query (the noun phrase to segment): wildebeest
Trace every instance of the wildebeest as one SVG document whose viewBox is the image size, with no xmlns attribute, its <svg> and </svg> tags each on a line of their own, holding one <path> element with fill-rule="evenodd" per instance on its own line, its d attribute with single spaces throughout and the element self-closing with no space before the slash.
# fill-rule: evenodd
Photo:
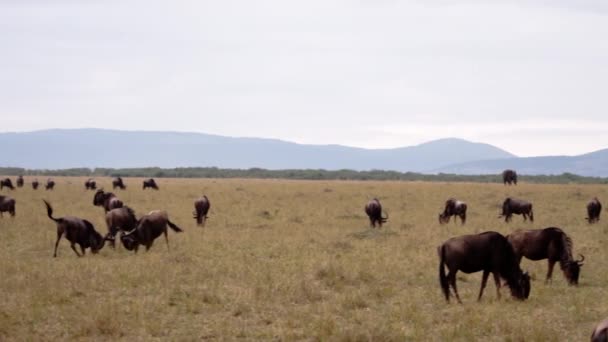
<svg viewBox="0 0 608 342">
<path fill-rule="evenodd" d="M 573 244 L 571 238 L 559 228 L 555 227 L 549 227 L 544 229 L 524 230 L 517 230 L 507 236 L 508 241 L 511 242 L 518 264 L 523 256 L 533 261 L 548 259 L 548 270 L 545 282 L 549 282 L 552 276 L 553 268 L 556 262 L 560 262 L 560 267 L 565 277 L 570 285 L 577 285 L 580 273 L 580 269 L 583 264 L 584 257 L 582 254 L 580 260 L 574 260 L 572 256 L 572 250 Z"/>
<path fill-rule="evenodd" d="M 105 212 L 107 212 L 113 209 L 123 207 L 123 203 L 114 193 L 108 192 L 104 192 L 103 189 L 98 189 L 94 195 L 93 201 L 93 205 L 103 207 Z"/>
<path fill-rule="evenodd" d="M 502 174 L 503 179 L 503 183 L 506 185 L 507 184 L 511 185 L 512 184 L 517 185 L 517 174 L 514 170 L 508 169 L 506 170 L 504 170 Z"/>
<path fill-rule="evenodd" d="M 47 190 L 53 190 L 55 185 L 55 181 L 50 178 L 47 181 L 45 188 Z"/>
<path fill-rule="evenodd" d="M 121 177 L 117 177 L 112 180 L 113 189 L 114 189 L 118 188 L 117 187 L 124 190 L 125 188 L 126 190 L 126 186 L 123 182 L 122 178 Z"/>
<path fill-rule="evenodd" d="M 467 205 L 465 202 L 457 200 L 453 198 L 449 198 L 445 203 L 445 207 L 443 213 L 439 213 L 439 222 L 442 224 L 449 222 L 449 221 L 452 216 L 456 216 L 460 217 L 462 225 L 466 222 L 466 217 Z M 454 218 L 454 222 L 456 222 L 456 218 Z"/>
<path fill-rule="evenodd" d="M 108 230 L 108 232 L 105 238 L 106 240 L 110 241 L 111 246 L 114 247 L 115 245 L 115 238 L 116 234 L 120 231 L 126 232 L 131 231 L 136 228 L 137 223 L 137 219 L 133 210 L 129 206 L 125 206 L 120 208 L 115 208 L 107 212 L 105 218 Z"/>
<path fill-rule="evenodd" d="M 450 293 L 450 284 L 453 289 L 457 300 L 461 304 L 456 285 L 456 274 L 459 270 L 465 273 L 471 273 L 483 271 L 482 280 L 478 300 L 481 299 L 489 274 L 492 273 L 496 284 L 497 296 L 500 297 L 500 278 L 505 279 L 514 298 L 521 300 L 528 298 L 530 290 L 530 278 L 527 273 L 522 272 L 517 261 L 512 247 L 504 236 L 497 232 L 489 231 L 478 234 L 457 236 L 446 241 L 438 248 L 439 260 L 439 274 L 440 284 L 446 299 L 449 303 Z M 445 265 L 449 272 L 445 275 Z"/>
<path fill-rule="evenodd" d="M 57 224 L 57 238 L 54 251 L 54 257 L 57 257 L 57 250 L 60 239 L 65 233 L 65 238 L 69 241 L 72 249 L 79 257 L 85 255 L 85 249 L 90 248 L 92 253 L 96 253 L 103 248 L 105 241 L 103 237 L 96 231 L 92 223 L 84 219 L 68 216 L 61 218 L 55 218 L 52 216 L 53 210 L 50 204 L 45 200 L 43 200 L 46 206 L 48 217 Z M 82 254 L 80 254 L 75 248 L 75 244 L 79 244 Z"/>
<path fill-rule="evenodd" d="M 587 205 L 587 209 L 588 217 L 585 219 L 591 224 L 599 221 L 602 208 L 602 206 L 599 200 L 595 196 Z"/>
<path fill-rule="evenodd" d="M 9 189 L 14 190 L 14 187 L 12 182 L 10 178 L 6 178 L 2 180 L 0 180 L 0 190 L 4 188 L 4 187 L 8 187 Z"/>
<path fill-rule="evenodd" d="M 14 199 L 10 197 L 0 195 L 0 217 L 2 217 L 2 212 L 8 212 L 13 218 L 15 215 L 15 203 L 16 203 Z"/>
<path fill-rule="evenodd" d="M 196 219 L 197 225 L 200 225 L 204 226 L 205 224 L 206 219 L 208 218 L 207 214 L 210 208 L 210 202 L 205 194 L 203 196 L 195 200 L 194 205 L 195 208 L 194 217 Z"/>
<path fill-rule="evenodd" d="M 33 182 L 32 180 L 32 187 L 35 191 L 37 189 L 39 185 L 39 182 L 36 178 Z"/>
<path fill-rule="evenodd" d="M 148 179 L 143 181 L 143 188 L 144 190 L 149 187 L 155 189 L 155 190 L 159 190 L 159 189 L 154 179 L 152 178 Z"/>
<path fill-rule="evenodd" d="M 86 191 L 87 190 L 95 190 L 96 188 L 96 181 L 90 178 L 84 183 Z"/>
<path fill-rule="evenodd" d="M 169 246 L 167 230 L 167 225 L 176 232 L 180 232 L 184 231 L 169 220 L 167 212 L 162 210 L 155 210 L 140 218 L 135 229 L 127 233 L 121 234 L 121 242 L 126 249 L 131 250 L 138 251 L 139 245 L 144 245 L 147 252 L 153 244 L 154 240 L 162 234 L 164 234 L 167 247 L 169 250 Z"/>
<path fill-rule="evenodd" d="M 382 207 L 379 200 L 376 198 L 374 198 L 368 202 L 365 207 L 365 211 L 369 218 L 371 227 L 375 228 L 377 223 L 381 229 L 383 223 L 385 223 L 388 219 L 388 214 L 386 214 L 386 217 L 382 217 Z"/>
<path fill-rule="evenodd" d="M 606 319 L 597 324 L 593 331 L 591 338 L 591 342 L 608 342 L 608 319 Z"/>
<path fill-rule="evenodd" d="M 24 180 L 22 175 L 19 175 L 16 181 L 16 183 L 17 187 L 22 188 L 24 184 Z"/>
<path fill-rule="evenodd" d="M 498 218 L 505 217 L 505 222 L 509 222 L 513 214 L 522 214 L 525 222 L 529 216 L 530 221 L 533 222 L 534 220 L 532 204 L 524 200 L 516 199 L 509 197 L 504 200 L 502 208 L 502 213 Z"/>
</svg>

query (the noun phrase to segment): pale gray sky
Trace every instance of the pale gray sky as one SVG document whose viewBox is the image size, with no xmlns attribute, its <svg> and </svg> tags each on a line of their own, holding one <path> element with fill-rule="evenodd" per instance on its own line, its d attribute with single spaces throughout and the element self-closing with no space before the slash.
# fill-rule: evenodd
<svg viewBox="0 0 608 342">
<path fill-rule="evenodd" d="M 222 135 L 277 138 L 301 143 L 336 144 L 373 148 L 408 146 L 439 138 L 456 137 L 493 144 L 521 156 L 583 153 L 608 147 L 608 3 L 604 0 L 499 0 L 341 1 L 319 0 L 217 1 L 53 0 L 0 0 L 0 131 L 26 131 L 42 129 L 91 127 L 136 130 L 169 130 L 202 132 Z"/>
</svg>

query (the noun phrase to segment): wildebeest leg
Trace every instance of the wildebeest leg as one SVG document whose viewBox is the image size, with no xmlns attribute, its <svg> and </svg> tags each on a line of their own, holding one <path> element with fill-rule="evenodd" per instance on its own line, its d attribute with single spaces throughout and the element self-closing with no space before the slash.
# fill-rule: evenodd
<svg viewBox="0 0 608 342">
<path fill-rule="evenodd" d="M 484 270 L 483 272 L 481 285 L 480 290 L 478 297 L 478 301 L 480 301 L 484 290 L 486 286 L 488 277 L 489 275 L 489 271 Z"/>
<path fill-rule="evenodd" d="M 464 225 L 466 221 L 466 214 L 461 214 L 461 224 Z"/>
<path fill-rule="evenodd" d="M 459 297 L 456 284 L 456 273 L 457 271 L 452 272 L 451 270 L 448 274 L 448 279 L 449 283 L 452 287 L 454 289 L 454 293 L 457 300 L 461 305 L 462 303 L 462 302 Z"/>
<path fill-rule="evenodd" d="M 77 256 L 81 257 L 81 256 L 78 252 L 75 247 L 75 243 L 71 242 L 70 244 L 72 249 L 77 255 Z"/>
<path fill-rule="evenodd" d="M 53 257 L 56 257 L 57 255 L 57 251 L 58 245 L 62 236 L 63 232 L 64 231 L 58 231 L 57 234 L 57 238 L 54 250 L 54 253 Z"/>
<path fill-rule="evenodd" d="M 168 233 L 166 228 L 165 228 L 164 232 L 165 242 L 166 240 L 167 249 L 170 250 L 169 246 L 168 237 Z"/>
<path fill-rule="evenodd" d="M 498 274 L 499 273 L 493 272 L 493 275 L 495 283 L 496 288 L 497 298 L 499 299 L 501 298 L 500 291 L 501 286 L 500 279 L 500 278 Z"/>
<path fill-rule="evenodd" d="M 551 260 L 549 258 L 548 263 L 548 270 L 545 282 L 545 284 L 549 283 L 551 281 L 553 269 L 556 262 L 557 261 Z"/>
<path fill-rule="evenodd" d="M 81 245 L 79 245 L 83 256 L 87 253 L 86 252 L 83 246 Z"/>
</svg>

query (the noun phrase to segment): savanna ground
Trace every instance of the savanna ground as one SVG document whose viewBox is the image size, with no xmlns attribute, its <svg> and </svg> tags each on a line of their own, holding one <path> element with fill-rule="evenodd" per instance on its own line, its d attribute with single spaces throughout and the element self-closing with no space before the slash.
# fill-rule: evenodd
<svg viewBox="0 0 608 342">
<path fill-rule="evenodd" d="M 56 191 L 32 190 L 27 177 L 25 188 L 1 192 L 17 199 L 17 216 L 0 218 L 0 340 L 48 341 L 69 340 L 251 340 L 392 341 L 415 340 L 575 341 L 588 340 L 594 325 L 608 315 L 608 280 L 605 275 L 608 268 L 608 217 L 604 216 L 598 225 L 587 225 L 585 205 L 593 195 L 608 203 L 608 185 L 543 185 L 521 184 L 512 188 L 497 184 L 451 183 L 180 179 L 157 179 L 161 191 L 141 190 L 141 179 L 126 178 L 127 190 L 114 192 L 140 215 L 154 209 L 168 210 L 171 220 L 186 231 L 180 234 L 169 231 L 170 251 L 160 237 L 148 253 L 143 249 L 136 255 L 119 246 L 114 251 L 107 246 L 98 254 L 77 258 L 66 240 L 61 240 L 57 258 L 51 257 L 56 236 L 55 224 L 47 218 L 42 199 L 51 201 L 57 217 L 71 215 L 87 218 L 105 235 L 104 210 L 92 205 L 93 192 L 84 190 L 84 178 L 56 178 Z M 502 288 L 502 299 L 498 300 L 491 278 L 481 303 L 476 301 L 482 273 L 458 276 L 458 287 L 464 304 L 446 303 L 439 288 L 437 246 L 452 236 L 494 230 L 507 234 L 517 228 L 542 228 L 550 226 L 562 227 L 574 240 L 574 253 L 586 255 L 578 288 L 568 286 L 557 266 L 552 284 L 544 284 L 547 262 L 522 261 L 522 268 L 529 271 L 533 277 L 531 297 L 523 303 L 511 299 L 507 288 Z M 509 225 L 497 217 L 500 205 L 507 194 L 534 202 L 535 223 L 526 223 L 517 215 Z M 437 216 L 450 195 L 466 201 L 470 207 L 467 225 L 454 224 L 438 225 Z M 382 229 L 371 229 L 362 207 L 373 196 L 379 197 L 390 218 Z M 197 227 L 192 217 L 193 200 L 204 193 L 210 197 L 211 208 L 206 228 Z M 96 179 L 109 191 L 110 178 Z"/>
</svg>

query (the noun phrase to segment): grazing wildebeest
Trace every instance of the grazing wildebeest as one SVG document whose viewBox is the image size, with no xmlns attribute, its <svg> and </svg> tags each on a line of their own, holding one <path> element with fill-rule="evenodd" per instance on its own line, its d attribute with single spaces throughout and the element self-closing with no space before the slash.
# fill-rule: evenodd
<svg viewBox="0 0 608 342">
<path fill-rule="evenodd" d="M 96 181 L 92 179 L 89 179 L 84 183 L 86 191 L 87 190 L 95 190 L 96 188 Z"/>
<path fill-rule="evenodd" d="M 37 189 L 39 185 L 39 182 L 36 178 L 33 182 L 32 180 L 32 187 L 35 191 Z"/>
<path fill-rule="evenodd" d="M 0 217 L 2 217 L 2 212 L 8 212 L 13 218 L 15 215 L 15 203 L 16 203 L 14 199 L 10 197 L 0 195 Z"/>
<path fill-rule="evenodd" d="M 137 253 L 140 244 L 146 246 L 146 252 L 153 244 L 154 240 L 162 234 L 164 234 L 167 247 L 169 250 L 169 246 L 167 230 L 167 225 L 176 232 L 180 232 L 184 231 L 169 220 L 167 212 L 162 210 L 155 210 L 140 218 L 135 229 L 127 233 L 121 234 L 121 241 L 126 249 L 133 250 Z"/>
<path fill-rule="evenodd" d="M 84 219 L 68 216 L 61 218 L 53 218 L 52 215 L 53 210 L 50 204 L 45 200 L 43 200 L 47 209 L 47 214 L 50 219 L 56 222 L 57 226 L 57 238 L 54 251 L 54 257 L 57 257 L 57 250 L 59 242 L 65 232 L 65 237 L 70 243 L 72 249 L 79 257 L 85 255 L 85 248 L 91 248 L 91 253 L 96 253 L 103 248 L 105 241 L 103 237 L 96 231 L 92 223 Z M 82 254 L 80 254 L 75 248 L 75 244 L 79 244 Z"/>
<path fill-rule="evenodd" d="M 585 219 L 591 224 L 599 221 L 602 208 L 602 206 L 599 200 L 595 196 L 587 205 L 587 209 L 588 217 Z"/>
<path fill-rule="evenodd" d="M 155 190 L 159 190 L 159 189 L 154 179 L 152 178 L 148 179 L 143 181 L 143 188 L 144 190 L 149 187 L 155 189 Z"/>
<path fill-rule="evenodd" d="M 197 225 L 201 225 L 204 226 L 205 224 L 206 219 L 208 218 L 207 214 L 210 208 L 210 203 L 206 195 L 203 195 L 203 196 L 194 201 L 195 212 L 193 213 L 197 223 Z"/>
<path fill-rule="evenodd" d="M 125 188 L 126 190 L 126 186 L 123 182 L 122 178 L 121 177 L 117 177 L 112 180 L 113 189 L 114 189 L 118 188 L 117 187 L 124 190 Z"/>
<path fill-rule="evenodd" d="M 17 187 L 22 188 L 24 184 L 24 180 L 22 175 L 19 175 L 16 181 L 16 183 Z"/>
<path fill-rule="evenodd" d="M 544 259 L 548 259 L 548 270 L 545 282 L 549 282 L 552 276 L 553 268 L 556 262 L 560 262 L 560 267 L 565 277 L 570 285 L 577 285 L 580 273 L 580 269 L 583 264 L 584 257 L 582 254 L 580 260 L 574 260 L 572 256 L 572 250 L 573 244 L 571 238 L 559 228 L 555 227 L 544 228 L 546 229 L 522 230 L 517 230 L 507 236 L 508 241 L 511 243 L 518 263 L 520 262 L 522 257 L 535 261 Z"/>
<path fill-rule="evenodd" d="M 107 212 L 105 217 L 108 230 L 108 232 L 105 239 L 108 240 L 113 248 L 115 247 L 115 238 L 116 234 L 120 231 L 126 232 L 131 231 L 136 228 L 137 223 L 137 219 L 133 210 L 127 206 L 122 207 L 113 209 Z"/>
<path fill-rule="evenodd" d="M 461 304 L 456 285 L 456 274 L 459 270 L 465 273 L 471 273 L 483 271 L 482 280 L 478 300 L 481 299 L 489 274 L 492 273 L 496 284 L 497 295 L 500 299 L 500 278 L 505 279 L 514 298 L 521 300 L 528 298 L 530 290 L 530 278 L 527 273 L 522 272 L 517 261 L 512 247 L 504 236 L 497 232 L 489 231 L 479 234 L 458 236 L 448 240 L 438 247 L 439 261 L 439 274 L 440 282 L 445 298 L 449 303 L 450 293 L 450 284 L 453 289 L 457 300 Z M 445 270 L 446 265 L 449 271 L 446 277 Z"/>
<path fill-rule="evenodd" d="M 0 180 L 0 190 L 4 188 L 4 187 L 8 187 L 9 189 L 14 190 L 14 187 L 12 182 L 10 178 L 6 178 L 2 180 Z"/>
<path fill-rule="evenodd" d="M 502 209 L 502 213 L 498 218 L 505 217 L 505 222 L 509 222 L 513 214 L 522 214 L 525 222 L 529 216 L 530 221 L 533 222 L 534 220 L 532 204 L 524 200 L 516 199 L 508 197 L 503 203 Z"/>
<path fill-rule="evenodd" d="M 53 181 L 50 177 L 47 181 L 45 188 L 47 190 L 53 190 L 55 185 L 54 179 Z"/>
<path fill-rule="evenodd" d="M 465 202 L 457 200 L 453 198 L 449 198 L 445 203 L 445 207 L 443 213 L 439 213 L 439 222 L 442 224 L 449 222 L 449 221 L 452 216 L 459 216 L 463 225 L 466 221 L 466 217 L 467 205 Z M 456 218 L 454 218 L 454 222 L 456 222 Z"/>
<path fill-rule="evenodd" d="M 506 184 L 512 185 L 511 184 L 517 185 L 517 174 L 514 170 L 508 169 L 506 170 L 504 170 L 502 174 L 503 178 L 503 182 L 506 186 Z"/>
<path fill-rule="evenodd" d="M 114 194 L 110 192 L 104 192 L 103 189 L 98 189 L 94 195 L 93 201 L 93 205 L 98 206 L 102 206 L 106 213 L 112 209 L 119 208 L 123 207 L 123 202 Z"/>
<path fill-rule="evenodd" d="M 365 211 L 368 216 L 370 221 L 370 225 L 374 228 L 376 227 L 376 223 L 378 224 L 381 229 L 383 223 L 385 223 L 388 219 L 388 214 L 386 214 L 386 217 L 382 217 L 382 207 L 379 200 L 376 198 L 374 198 L 368 202 L 365 207 Z"/>
<path fill-rule="evenodd" d="M 608 342 L 608 319 L 606 319 L 597 324 L 593 331 L 591 338 L 591 342 Z"/>
</svg>

